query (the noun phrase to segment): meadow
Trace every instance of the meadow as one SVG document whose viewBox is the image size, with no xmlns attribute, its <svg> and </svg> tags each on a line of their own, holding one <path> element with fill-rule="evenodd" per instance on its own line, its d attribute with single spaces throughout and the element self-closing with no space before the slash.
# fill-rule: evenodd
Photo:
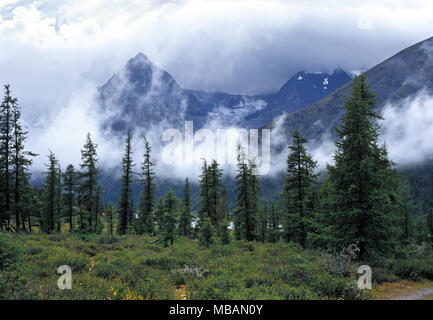
<svg viewBox="0 0 433 320">
<path fill-rule="evenodd" d="M 233 241 L 228 245 L 216 244 L 208 248 L 200 246 L 198 241 L 180 238 L 172 246 L 164 247 L 160 242 L 152 243 L 153 238 L 133 235 L 120 236 L 98 235 L 83 235 L 63 233 L 53 234 L 18 234 L 0 233 L 0 299 L 48 299 L 111 300 L 124 299 L 128 300 L 167 299 L 273 299 L 277 300 L 344 299 L 372 299 L 371 290 L 359 290 L 356 282 L 358 278 L 357 269 L 359 263 L 352 260 L 350 249 L 334 253 L 305 249 L 294 243 L 268 243 Z M 373 271 L 373 289 L 380 284 L 398 282 L 404 280 L 416 281 L 433 280 L 433 253 L 429 246 L 415 246 L 399 258 L 378 260 L 370 263 Z M 60 290 L 57 285 L 58 277 L 57 268 L 61 265 L 69 265 L 72 270 L 72 290 Z"/>
</svg>

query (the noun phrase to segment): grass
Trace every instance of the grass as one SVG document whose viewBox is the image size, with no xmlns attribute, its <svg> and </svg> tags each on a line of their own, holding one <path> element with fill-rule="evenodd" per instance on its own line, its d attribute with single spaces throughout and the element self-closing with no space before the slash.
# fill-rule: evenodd
<svg viewBox="0 0 433 320">
<path fill-rule="evenodd" d="M 64 233 L 50 235 L 39 234 L 15 235 L 0 233 L 0 299 L 95 299 L 100 300 L 133 299 L 215 299 L 219 300 L 232 299 L 286 299 L 290 300 L 329 299 L 364 299 L 372 297 L 369 292 L 359 290 L 356 285 L 357 275 L 357 264 L 348 264 L 341 266 L 341 257 L 336 260 L 330 255 L 325 255 L 317 250 L 304 250 L 294 243 L 250 243 L 237 240 L 226 246 L 217 244 L 209 248 L 201 247 L 196 240 L 180 239 L 167 249 L 158 243 L 150 244 L 151 238 L 131 235 L 123 236 L 92 235 L 83 237 L 76 235 Z M 72 270 L 72 290 L 60 290 L 57 286 L 58 277 L 57 268 L 61 265 L 69 265 Z M 413 274 L 413 264 L 406 261 L 394 271 L 402 275 Z M 429 262 L 417 272 L 421 275 L 430 275 Z M 392 274 L 392 279 L 399 281 L 399 277 Z M 382 269 L 383 282 L 387 280 Z"/>
</svg>

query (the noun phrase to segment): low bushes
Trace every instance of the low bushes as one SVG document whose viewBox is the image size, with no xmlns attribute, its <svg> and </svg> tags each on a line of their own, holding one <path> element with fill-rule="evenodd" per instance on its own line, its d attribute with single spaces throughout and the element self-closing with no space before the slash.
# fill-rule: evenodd
<svg viewBox="0 0 433 320">
<path fill-rule="evenodd" d="M 138 236 L 117 236 L 97 235 L 87 236 L 70 234 L 54 235 L 12 235 L 0 233 L 0 298 L 13 299 L 174 299 L 177 288 L 182 287 L 189 299 L 303 299 L 366 299 L 366 293 L 357 288 L 357 265 L 351 257 L 342 253 L 324 254 L 317 250 L 304 250 L 297 244 L 279 242 L 274 244 L 234 241 L 227 245 L 215 244 L 208 248 L 200 246 L 198 241 L 183 239 L 166 248 L 160 243 L 149 244 L 149 239 Z M 424 249 L 401 259 L 377 259 L 371 264 L 374 282 L 397 281 L 404 279 L 416 280 L 424 278 L 433 280 L 433 257 Z M 72 268 L 73 276 L 72 290 L 58 290 L 57 285 L 57 268 L 61 265 L 68 265 Z"/>
</svg>

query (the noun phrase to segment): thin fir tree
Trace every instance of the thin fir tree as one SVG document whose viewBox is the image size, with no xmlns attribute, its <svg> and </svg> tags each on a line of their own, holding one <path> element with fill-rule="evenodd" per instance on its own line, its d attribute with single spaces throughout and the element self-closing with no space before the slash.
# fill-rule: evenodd
<svg viewBox="0 0 433 320">
<path fill-rule="evenodd" d="M 82 214 L 83 219 L 81 224 L 82 232 L 93 232 L 95 228 L 93 219 L 95 214 L 95 200 L 98 184 L 98 167 L 97 169 L 98 161 L 96 149 L 97 145 L 92 140 L 90 133 L 88 132 L 85 143 L 81 152 L 82 163 L 80 165 L 81 169 L 80 174 L 80 186 L 79 190 Z"/>
<path fill-rule="evenodd" d="M 127 135 L 125 142 L 125 151 L 124 155 L 122 159 L 122 167 L 123 169 L 121 187 L 121 191 L 119 203 L 119 225 L 118 232 L 121 236 L 127 233 L 128 225 L 129 220 L 131 220 L 131 215 L 132 207 L 131 209 L 132 193 L 132 169 L 134 165 L 132 158 L 132 148 L 131 144 L 132 134 L 130 130 L 128 130 Z"/>
<path fill-rule="evenodd" d="M 188 178 L 185 178 L 185 185 L 183 190 L 183 194 L 182 203 L 179 219 L 179 234 L 183 236 L 188 237 L 191 235 L 191 230 L 192 216 L 191 212 L 192 208 L 191 198 Z"/>
<path fill-rule="evenodd" d="M 310 204 L 313 185 L 317 176 L 313 171 L 318 165 L 307 152 L 304 146 L 308 140 L 301 136 L 300 132 L 296 129 L 292 135 L 292 143 L 289 147 L 290 152 L 287 159 L 287 173 L 285 178 L 284 191 L 286 206 L 286 214 L 284 230 L 284 236 L 287 241 L 294 240 L 300 243 L 304 249 L 306 246 L 309 216 L 312 213 Z"/>
<path fill-rule="evenodd" d="M 154 182 L 155 178 L 154 164 L 151 158 L 151 148 L 150 144 L 144 136 L 144 145 L 145 149 L 143 162 L 141 167 L 142 171 L 141 173 L 142 181 L 142 189 L 140 200 L 139 219 L 140 233 L 145 233 L 149 234 L 154 232 L 154 219 L 153 215 L 154 207 L 156 186 Z"/>
<path fill-rule="evenodd" d="M 69 225 L 69 231 L 72 231 L 73 227 L 74 206 L 76 201 L 77 174 L 73 165 L 69 164 L 63 174 L 63 185 L 64 197 L 66 209 Z"/>
</svg>

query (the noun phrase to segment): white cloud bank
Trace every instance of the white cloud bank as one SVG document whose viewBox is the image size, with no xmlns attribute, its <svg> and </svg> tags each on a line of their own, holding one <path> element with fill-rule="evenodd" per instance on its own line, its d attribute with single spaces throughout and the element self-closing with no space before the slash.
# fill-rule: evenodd
<svg viewBox="0 0 433 320">
<path fill-rule="evenodd" d="M 382 128 L 382 140 L 388 145 L 390 157 L 400 165 L 404 165 L 413 164 L 424 160 L 433 158 L 433 97 L 425 92 L 422 92 L 417 95 L 406 99 L 397 105 L 387 104 L 383 111 L 384 122 Z"/>
</svg>

